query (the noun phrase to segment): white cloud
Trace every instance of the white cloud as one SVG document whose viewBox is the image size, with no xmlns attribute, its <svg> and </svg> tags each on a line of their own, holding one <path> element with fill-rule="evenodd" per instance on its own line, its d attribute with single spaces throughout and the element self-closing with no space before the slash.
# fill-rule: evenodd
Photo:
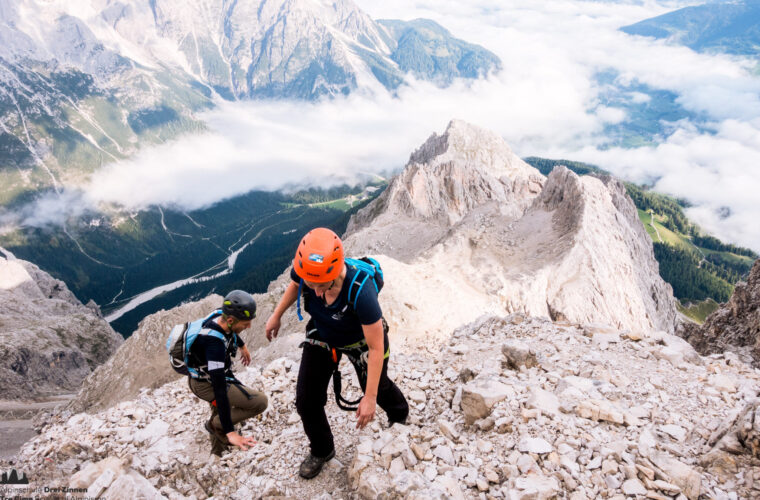
<svg viewBox="0 0 760 500">
<path fill-rule="evenodd" d="M 441 132 L 451 118 L 460 118 L 543 147 L 554 141 L 587 143 L 601 130 L 601 123 L 619 121 L 622 117 L 620 109 L 602 108 L 596 113 L 585 113 L 585 106 L 593 94 L 586 82 L 562 80 L 552 83 L 532 85 L 507 73 L 471 83 L 459 82 L 447 89 L 440 89 L 428 83 L 413 81 L 394 98 L 388 94 L 372 95 L 357 94 L 316 103 L 256 102 L 223 103 L 203 117 L 211 129 L 209 133 L 185 137 L 168 144 L 144 150 L 131 160 L 109 165 L 94 175 L 85 190 L 91 203 L 113 202 L 132 208 L 153 204 L 176 205 L 186 208 L 196 208 L 254 189 L 277 189 L 289 185 L 327 185 L 354 179 L 356 172 L 378 172 L 401 168 L 411 153 L 433 132 Z"/>
<path fill-rule="evenodd" d="M 318 103 L 224 103 L 205 116 L 210 132 L 146 150 L 128 162 L 112 165 L 95 175 L 85 190 L 88 203 L 114 202 L 133 207 L 167 203 L 193 209 L 253 189 L 273 189 L 292 184 L 331 183 L 351 179 L 356 171 L 378 171 L 402 168 L 410 153 L 434 131 L 441 132 L 451 118 L 460 118 L 501 133 L 518 154 L 590 161 L 630 181 L 658 179 L 657 188 L 692 201 L 696 205 L 689 213 L 699 224 L 725 239 L 760 250 L 760 228 L 751 221 L 760 208 L 760 80 L 748 60 L 727 56 L 697 54 L 689 49 L 624 34 L 618 28 L 695 2 L 642 0 L 629 2 L 502 0 L 388 0 L 384 2 L 357 1 L 374 18 L 432 18 L 461 38 L 484 46 L 502 58 L 504 71 L 480 82 L 457 83 L 445 91 L 423 82 L 412 82 L 393 98 L 385 94 L 351 96 Z M 704 124 L 685 120 L 672 125 L 674 133 L 657 146 L 629 149 L 603 149 L 605 125 L 625 120 L 625 111 L 603 105 L 595 75 L 613 69 L 622 85 L 635 81 L 677 94 L 679 105 L 703 118 Z M 721 207 L 729 207 L 732 215 L 722 220 L 717 214 Z M 632 94 L 633 102 L 647 102 L 646 94 Z"/>
<path fill-rule="evenodd" d="M 760 226 L 757 222 L 760 176 L 760 131 L 751 125 L 732 120 L 718 124 L 715 135 L 701 134 L 683 129 L 675 133 L 659 146 L 626 150 L 615 148 L 604 151 L 588 148 L 578 151 L 574 156 L 581 160 L 604 166 L 618 175 L 624 174 L 639 179 L 656 179 L 655 190 L 690 200 L 696 206 L 688 210 L 688 214 L 706 230 L 722 239 L 736 242 L 756 249 L 760 248 Z M 724 218 L 720 214 L 727 206 L 731 214 Z"/>
</svg>

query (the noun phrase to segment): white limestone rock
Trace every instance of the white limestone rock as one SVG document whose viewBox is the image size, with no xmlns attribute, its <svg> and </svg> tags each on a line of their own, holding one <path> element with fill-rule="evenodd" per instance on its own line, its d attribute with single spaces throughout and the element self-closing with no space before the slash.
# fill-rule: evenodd
<svg viewBox="0 0 760 500">
<path fill-rule="evenodd" d="M 518 444 L 519 451 L 526 453 L 547 454 L 555 450 L 552 445 L 542 438 L 536 438 L 528 436 L 522 436 Z"/>
<path fill-rule="evenodd" d="M 465 420 L 468 425 L 473 423 L 479 419 L 490 415 L 493 406 L 498 402 L 511 397 L 515 395 L 514 388 L 494 380 L 488 379 L 475 379 L 463 387 L 461 406 L 465 416 Z"/>
<path fill-rule="evenodd" d="M 515 498 L 527 500 L 529 499 L 544 500 L 548 500 L 556 497 L 560 490 L 559 485 L 556 479 L 552 477 L 541 476 L 537 475 L 528 475 L 528 476 L 515 479 L 515 485 L 517 492 Z"/>
<path fill-rule="evenodd" d="M 521 367 L 530 368 L 534 366 L 538 366 L 538 361 L 535 352 L 531 350 L 529 346 L 521 341 L 511 340 L 502 345 L 502 351 L 507 361 L 509 367 L 520 370 Z"/>
<path fill-rule="evenodd" d="M 138 499 L 145 500 L 166 499 L 146 478 L 134 471 L 130 471 L 126 474 L 121 475 L 113 481 L 108 489 L 100 496 L 104 500 L 134 500 Z"/>
<path fill-rule="evenodd" d="M 531 387 L 530 394 L 526 404 L 527 408 L 533 408 L 541 410 L 543 414 L 556 415 L 560 414 L 560 402 L 558 397 L 552 393 L 536 387 Z"/>
</svg>

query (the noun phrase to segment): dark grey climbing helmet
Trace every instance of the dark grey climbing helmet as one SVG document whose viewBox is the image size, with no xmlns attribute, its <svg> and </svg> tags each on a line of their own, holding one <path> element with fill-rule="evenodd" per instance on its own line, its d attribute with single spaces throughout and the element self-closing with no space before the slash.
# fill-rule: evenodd
<svg viewBox="0 0 760 500">
<path fill-rule="evenodd" d="M 227 294 L 223 301 L 222 312 L 227 315 L 245 321 L 253 319 L 256 314 L 256 304 L 251 294 L 241 290 L 233 290 Z"/>
</svg>

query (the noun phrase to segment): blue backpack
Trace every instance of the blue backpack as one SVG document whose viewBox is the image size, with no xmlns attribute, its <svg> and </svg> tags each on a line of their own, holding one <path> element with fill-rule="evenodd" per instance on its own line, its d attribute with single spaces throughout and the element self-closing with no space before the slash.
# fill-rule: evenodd
<svg viewBox="0 0 760 500">
<path fill-rule="evenodd" d="M 183 375 L 188 375 L 199 380 L 205 378 L 203 374 L 198 370 L 205 367 L 191 367 L 189 358 L 191 346 L 199 335 L 208 335 L 220 339 L 225 345 L 226 350 L 229 350 L 231 345 L 237 345 L 237 336 L 234 334 L 228 338 L 223 334 L 215 330 L 201 327 L 205 322 L 210 319 L 221 314 L 222 310 L 217 310 L 203 318 L 187 323 L 175 325 L 172 329 L 166 343 L 166 348 L 169 354 L 169 360 L 172 367 L 175 371 Z"/>
<path fill-rule="evenodd" d="M 368 281 L 373 285 L 379 294 L 384 285 L 383 271 L 378 261 L 371 257 L 363 257 L 359 259 L 346 258 L 345 263 L 348 267 L 359 270 L 354 275 L 348 293 L 348 302 L 354 310 L 362 289 Z M 301 312 L 300 301 L 305 280 L 301 279 L 299 285 L 297 300 L 297 315 L 300 321 L 304 320 Z"/>
</svg>

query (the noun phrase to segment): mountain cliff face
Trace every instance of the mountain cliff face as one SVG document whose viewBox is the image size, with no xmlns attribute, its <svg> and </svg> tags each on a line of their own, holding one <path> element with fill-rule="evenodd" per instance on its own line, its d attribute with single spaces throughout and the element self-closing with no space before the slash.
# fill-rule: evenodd
<svg viewBox="0 0 760 500">
<path fill-rule="evenodd" d="M 61 281 L 54 279 L 31 263 L 14 258 L 10 253 L 0 249 L 0 357 L 0 385 L 3 399 L 22 399 L 26 400 L 72 392 L 79 388 L 84 378 L 99 365 L 107 360 L 123 340 L 101 316 L 96 306 L 83 306 Z"/>
<path fill-rule="evenodd" d="M 518 312 L 583 323 L 598 322 L 635 330 L 659 329 L 672 333 L 677 315 L 671 288 L 660 278 L 651 243 L 622 184 L 610 178 L 579 177 L 564 167 L 556 168 L 546 181 L 539 172 L 515 157 L 501 138 L 465 123 L 453 121 L 443 136 L 434 136 L 412 155 L 406 169 L 392 181 L 385 193 L 353 217 L 347 231 L 347 247 L 355 253 L 378 253 L 398 260 L 399 273 L 386 280 L 399 303 L 412 305 L 427 299 L 418 288 L 443 286 L 453 291 L 433 298 L 449 314 L 463 313 L 461 319 L 474 320 L 480 310 Z M 445 330 L 446 320 L 438 316 L 436 321 L 410 308 L 400 316 L 412 333 Z M 474 309 L 456 291 L 462 289 L 469 298 L 478 297 L 481 309 Z"/>
<path fill-rule="evenodd" d="M 515 219 L 519 217 L 541 190 L 545 178 L 538 171 L 521 160 L 497 134 L 458 120 L 453 120 L 442 135 L 434 134 L 418 149 L 412 153 L 405 169 L 391 181 L 387 189 L 372 203 L 357 213 L 350 221 L 347 230 L 354 252 L 382 253 L 407 263 L 432 246 L 469 212 L 488 202 L 498 202 L 506 217 Z"/>
<path fill-rule="evenodd" d="M 737 284 L 729 301 L 709 316 L 702 326 L 692 323 L 683 323 L 679 328 L 678 334 L 687 340 L 703 355 L 733 351 L 747 356 L 756 366 L 760 366 L 760 259 L 754 263 L 746 282 L 741 282 Z"/>
</svg>

